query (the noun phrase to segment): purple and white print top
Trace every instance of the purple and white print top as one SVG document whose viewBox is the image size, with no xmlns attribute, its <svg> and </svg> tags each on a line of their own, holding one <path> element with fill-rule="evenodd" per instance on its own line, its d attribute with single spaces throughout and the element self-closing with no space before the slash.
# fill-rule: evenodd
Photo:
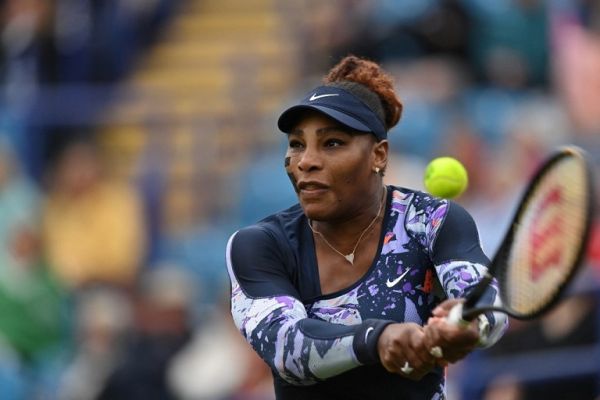
<svg viewBox="0 0 600 400">
<path fill-rule="evenodd" d="M 393 322 L 411 322 L 423 325 L 440 302 L 447 298 L 464 297 L 481 278 L 489 261 L 481 249 L 475 223 L 469 214 L 458 204 L 416 191 L 390 186 L 377 256 L 364 276 L 350 287 L 335 293 L 322 295 L 312 233 L 300 206 L 296 205 L 233 234 L 227 246 L 227 263 L 231 286 L 231 310 L 235 324 L 248 342 L 274 372 L 277 399 L 355 399 L 441 399 L 445 397 L 443 369 L 436 369 L 417 382 L 387 372 L 378 362 L 377 340 L 384 327 Z M 496 342 L 506 328 L 507 320 L 502 314 L 488 313 L 487 317 L 492 329 L 487 345 Z M 481 301 L 491 304 L 499 302 L 497 291 L 493 286 Z"/>
</svg>

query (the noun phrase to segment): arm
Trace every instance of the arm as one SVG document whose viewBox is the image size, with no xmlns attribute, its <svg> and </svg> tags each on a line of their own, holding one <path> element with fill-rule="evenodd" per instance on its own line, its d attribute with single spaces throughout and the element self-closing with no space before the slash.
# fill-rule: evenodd
<svg viewBox="0 0 600 400">
<path fill-rule="evenodd" d="M 472 217 L 465 209 L 453 202 L 448 202 L 448 209 L 443 222 L 439 227 L 431 246 L 431 255 L 442 287 L 448 299 L 455 299 L 464 298 L 480 280 L 485 273 L 489 260 L 481 248 L 477 229 Z M 482 315 L 474 324 L 480 334 L 479 346 L 489 347 L 498 341 L 507 328 L 508 320 L 505 314 L 489 312 Z M 501 301 L 499 296 L 495 279 L 478 304 L 494 304 L 499 305 Z M 444 315 L 445 306 L 437 309 L 434 315 L 440 317 Z"/>
<path fill-rule="evenodd" d="M 232 287 L 231 300 L 231 310 L 235 324 L 248 342 L 275 373 L 288 382 L 298 385 L 312 384 L 364 364 L 378 363 L 377 341 L 381 332 L 391 321 L 367 320 L 355 326 L 345 326 L 308 318 L 305 308 L 285 266 L 290 255 L 286 255 L 272 233 L 258 227 L 253 227 L 236 232 L 230 239 L 227 250 L 227 264 Z"/>
<path fill-rule="evenodd" d="M 453 305 L 469 294 L 485 273 L 489 260 L 482 251 L 476 226 L 470 214 L 455 202 L 441 202 L 431 209 L 425 227 L 420 230 L 422 242 L 427 247 L 446 299 L 433 310 L 433 316 L 426 325 L 424 343 L 430 349 L 438 346 L 444 354 L 437 360 L 438 364 L 444 366 L 462 359 L 478 346 L 490 346 L 498 340 L 507 328 L 507 317 L 501 313 L 486 313 L 466 327 L 461 327 L 450 324 L 445 319 Z M 479 303 L 500 303 L 495 280 Z"/>
</svg>

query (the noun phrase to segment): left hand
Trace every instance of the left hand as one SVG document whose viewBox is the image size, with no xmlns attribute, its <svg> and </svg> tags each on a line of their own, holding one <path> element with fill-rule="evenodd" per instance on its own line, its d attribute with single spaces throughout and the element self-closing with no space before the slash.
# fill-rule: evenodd
<svg viewBox="0 0 600 400">
<path fill-rule="evenodd" d="M 451 299 L 443 302 L 433 310 L 433 316 L 429 318 L 427 325 L 424 328 L 425 337 L 424 339 L 426 346 L 430 349 L 438 345 L 442 351 L 443 356 L 437 359 L 438 365 L 445 366 L 449 363 L 454 363 L 466 357 L 477 345 L 479 341 L 479 332 L 476 319 L 467 326 L 460 326 L 449 323 L 446 319 L 451 308 L 458 303 L 464 301 L 461 299 Z"/>
<path fill-rule="evenodd" d="M 382 365 L 387 371 L 400 374 L 408 379 L 419 380 L 433 369 L 436 364 L 436 360 L 429 352 L 429 348 L 425 346 L 423 328 L 415 323 L 397 323 L 387 325 L 382 332 L 379 338 L 377 347 L 380 360 Z M 404 364 L 410 366 L 410 372 L 406 373 L 403 369 Z"/>
</svg>

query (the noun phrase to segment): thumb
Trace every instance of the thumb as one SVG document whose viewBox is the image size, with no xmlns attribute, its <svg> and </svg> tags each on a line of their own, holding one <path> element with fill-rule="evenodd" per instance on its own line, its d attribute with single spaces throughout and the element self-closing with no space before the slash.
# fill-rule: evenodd
<svg viewBox="0 0 600 400">
<path fill-rule="evenodd" d="M 432 311 L 432 315 L 436 317 L 443 318 L 447 317 L 450 311 L 455 305 L 460 303 L 464 301 L 464 299 L 449 299 L 447 300 L 446 300 L 440 304 Z"/>
</svg>

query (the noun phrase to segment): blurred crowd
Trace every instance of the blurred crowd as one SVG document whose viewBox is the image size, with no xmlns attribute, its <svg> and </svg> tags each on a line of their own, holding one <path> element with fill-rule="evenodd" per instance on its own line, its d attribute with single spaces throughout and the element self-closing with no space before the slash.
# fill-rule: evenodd
<svg viewBox="0 0 600 400">
<path fill-rule="evenodd" d="M 155 244 L 152 227 L 152 206 L 137 183 L 112 176 L 98 132 L 89 120 L 107 104 L 84 92 L 103 85 L 112 88 L 134 71 L 136 62 L 176 12 L 178 2 L 169 0 L 135 1 L 107 0 L 9 0 L 0 2 L 1 73 L 0 144 L 0 399 L 233 399 L 236 393 L 250 393 L 264 381 L 265 368 L 254 368 L 251 355 L 228 319 L 225 294 L 204 299 L 199 294 L 197 277 L 170 259 L 153 257 Z M 50 117 L 36 114 L 38 102 L 57 101 L 55 109 L 66 115 L 79 114 L 60 123 L 44 124 Z M 42 96 L 50 88 L 82 91 L 84 95 L 77 98 L 94 100 L 89 104 L 69 104 L 66 98 Z M 224 292 L 218 281 L 214 292 Z"/>
<path fill-rule="evenodd" d="M 112 177 L 96 129 L 42 127 L 31 112 L 39 88 L 77 83 L 112 84 L 135 72 L 136 60 L 177 13 L 177 4 L 186 0 L 7 0 L 0 2 L 1 73 L 0 146 L 0 399 L 273 399 L 269 370 L 242 341 L 230 320 L 224 256 L 227 237 L 232 232 L 296 201 L 282 166 L 284 143 L 282 134 L 248 157 L 251 161 L 228 179 L 232 197 L 239 198 L 227 211 L 183 235 L 168 237 L 156 225 L 152 200 L 137 182 Z M 306 0 L 301 7 L 280 9 L 298 46 L 302 78 L 286 96 L 293 99 L 317 84 L 322 74 L 342 56 L 351 53 L 381 61 L 393 75 L 404 106 L 403 119 L 390 135 L 392 157 L 386 178 L 389 183 L 420 189 L 425 164 L 434 156 L 449 155 L 462 160 L 470 174 L 469 188 L 459 201 L 475 216 L 484 249 L 491 256 L 500 241 L 520 192 L 540 161 L 559 144 L 576 144 L 586 149 L 594 163 L 600 187 L 600 2 L 592 0 Z M 449 371 L 451 399 L 595 399 L 600 393 L 600 221 L 597 217 L 581 277 L 570 290 L 567 301 L 547 317 L 526 324 L 514 321 L 507 336 L 494 349 L 479 352 Z M 257 115 L 253 126 L 272 123 L 274 116 Z M 88 106 L 101 112 L 102 103 Z"/>
</svg>

